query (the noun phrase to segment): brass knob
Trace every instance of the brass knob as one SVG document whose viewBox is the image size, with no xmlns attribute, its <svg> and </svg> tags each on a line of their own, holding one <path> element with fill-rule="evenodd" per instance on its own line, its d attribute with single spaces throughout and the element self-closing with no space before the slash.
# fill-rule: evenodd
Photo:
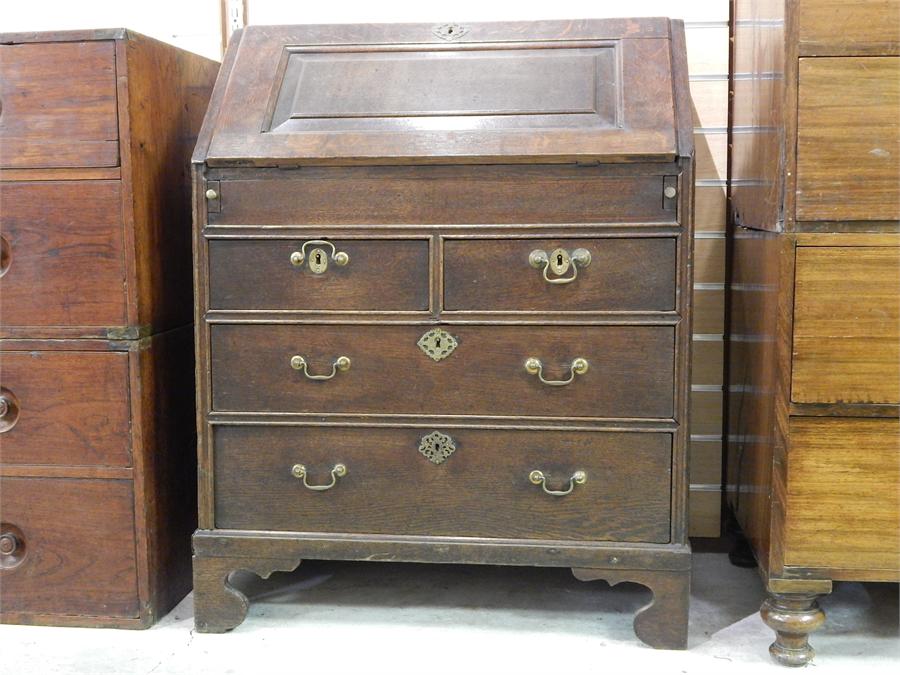
<svg viewBox="0 0 900 675">
<path fill-rule="evenodd" d="M 219 196 L 216 190 L 210 188 L 210 189 L 206 190 L 205 195 L 208 200 L 214 200 L 218 199 Z"/>
<path fill-rule="evenodd" d="M 17 421 L 20 413 L 20 408 L 17 397 L 8 389 L 4 387 L 0 387 L 0 433 L 6 432 L 13 428 Z"/>
</svg>

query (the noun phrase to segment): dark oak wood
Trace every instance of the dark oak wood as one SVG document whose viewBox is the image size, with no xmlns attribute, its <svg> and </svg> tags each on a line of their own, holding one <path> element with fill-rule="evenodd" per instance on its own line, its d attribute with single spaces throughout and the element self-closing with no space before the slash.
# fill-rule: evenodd
<svg viewBox="0 0 900 675">
<path fill-rule="evenodd" d="M 327 245 L 306 245 L 307 258 L 317 250 L 326 253 L 327 269 L 321 273 L 312 272 L 308 262 L 298 267 L 291 264 L 291 253 L 300 252 L 306 242 L 322 240 L 319 235 L 303 240 L 214 240 L 209 243 L 210 308 L 228 310 L 285 310 L 428 311 L 430 301 L 430 243 L 429 239 L 384 240 L 327 238 L 338 250 L 349 255 L 349 262 L 343 267 L 330 260 L 331 250 Z"/>
<path fill-rule="evenodd" d="M 445 239 L 443 243 L 444 290 L 443 306 L 446 310 L 614 312 L 674 311 L 677 243 L 674 238 L 635 238 L 611 237 L 575 239 Z M 548 256 L 560 247 L 569 254 L 582 247 L 590 252 L 592 262 L 586 267 L 569 268 L 562 276 L 549 271 L 547 275 L 551 280 L 576 276 L 573 282 L 562 284 L 550 283 L 544 279 L 543 268 L 535 269 L 529 265 L 529 254 L 535 250 L 544 250 Z"/>
<path fill-rule="evenodd" d="M 343 330 L 317 325 L 296 326 L 216 324 L 210 328 L 210 363 L 213 370 L 211 400 L 213 411 L 398 414 L 512 415 L 585 417 L 669 419 L 673 417 L 674 329 L 662 326 L 603 326 L 587 331 L 579 327 L 457 326 L 447 329 L 460 345 L 447 357 L 435 363 L 416 343 L 431 326 L 358 326 Z M 533 356 L 543 363 L 543 378 L 559 382 L 571 377 L 570 366 L 575 358 L 587 359 L 590 369 L 565 386 L 548 386 L 525 370 L 525 361 Z M 350 369 L 326 381 L 313 381 L 289 365 L 294 354 L 307 360 L 309 375 L 328 375 L 336 358 L 346 355 L 351 361 Z"/>
<path fill-rule="evenodd" d="M 420 440 L 432 432 L 405 428 L 329 428 L 216 426 L 213 437 L 216 449 L 216 526 L 225 529 L 363 533 L 434 536 L 505 537 L 527 539 L 590 540 L 666 543 L 669 539 L 671 436 L 667 434 L 634 434 L 557 431 L 446 430 L 457 448 L 441 465 L 430 462 L 419 450 Z M 297 462 L 307 467 L 309 485 L 330 484 L 332 467 L 341 462 L 348 471 L 329 491 L 310 491 L 290 471 Z M 584 471 L 588 478 L 564 497 L 552 497 L 528 479 L 532 469 L 546 474 L 548 490 L 566 490 L 575 471 Z M 632 488 L 638 480 L 644 488 L 638 493 Z M 521 520 L 523 510 L 530 516 Z"/>
<path fill-rule="evenodd" d="M 207 633 L 234 629 L 246 615 L 248 600 L 226 582 L 230 571 L 291 569 L 304 559 L 382 560 L 572 567 L 588 578 L 637 581 L 653 588 L 655 602 L 636 619 L 637 636 L 656 647 L 684 648 L 690 556 L 686 527 L 693 200 L 693 135 L 682 24 L 663 20 L 610 20 L 450 26 L 314 26 L 247 29 L 233 37 L 194 155 L 195 269 L 199 452 L 199 530 L 194 534 L 196 628 Z M 588 248 L 593 258 L 572 284 L 550 285 L 528 261 L 531 250 Z M 315 275 L 305 264 L 290 266 L 290 255 L 309 240 L 330 240 L 350 261 Z M 423 334 L 439 327 L 458 343 L 447 357 L 435 361 L 416 345 Z M 433 431 L 450 436 L 456 449 L 442 462 L 429 462 L 418 446 Z M 540 359 L 543 378 L 569 383 L 552 387 L 524 368 L 528 357 Z M 587 358 L 588 371 L 573 375 L 572 361 Z M 587 480 L 569 483 L 579 469 Z M 350 368 L 334 368 L 343 355 Z"/>
<path fill-rule="evenodd" d="M 283 171 L 261 178 L 245 171 L 234 174 L 235 179 L 221 179 L 218 210 L 210 213 L 209 225 L 276 225 L 309 224 L 319 225 L 428 224 L 471 224 L 675 222 L 677 211 L 665 208 L 662 193 L 664 176 L 679 173 L 675 165 L 649 165 L 639 176 L 632 167 L 610 171 L 605 166 L 563 167 L 506 166 L 484 167 L 398 167 L 390 166 L 344 167 L 305 167 L 297 172 Z"/>
<path fill-rule="evenodd" d="M 0 569 L 2 622 L 147 628 L 190 590 L 190 533 L 196 528 L 195 447 L 188 161 L 218 64 L 133 33 L 120 30 L 0 35 L 3 64 L 0 128 L 0 222 L 3 240 L 0 345 L 2 397 L 0 475 L 3 479 L 3 524 L 21 533 L 29 551 L 19 567 Z"/>
<path fill-rule="evenodd" d="M 732 246 L 729 295 L 727 499 L 749 541 L 770 596 L 761 613 L 778 635 L 770 653 L 784 665 L 804 665 L 813 658 L 806 635 L 825 620 L 813 599 L 830 592 L 832 579 L 900 581 L 900 556 L 896 543 L 898 414 L 896 376 L 898 301 L 896 286 L 900 193 L 897 182 L 897 47 L 896 2 L 812 0 L 790 3 L 740 0 L 734 4 L 735 70 L 732 124 L 734 151 L 731 192 Z"/>
</svg>

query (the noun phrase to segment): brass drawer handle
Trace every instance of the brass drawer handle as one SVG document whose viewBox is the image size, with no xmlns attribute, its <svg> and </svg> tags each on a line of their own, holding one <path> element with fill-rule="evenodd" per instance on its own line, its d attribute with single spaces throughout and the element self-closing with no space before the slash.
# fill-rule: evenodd
<svg viewBox="0 0 900 675">
<path fill-rule="evenodd" d="M 4 387 L 0 387 L 0 433 L 6 433 L 14 427 L 18 419 L 20 412 L 19 402 L 15 395 L 8 389 Z"/>
<path fill-rule="evenodd" d="M 572 383 L 576 375 L 583 375 L 589 370 L 589 364 L 586 359 L 579 357 L 574 359 L 570 365 L 570 376 L 565 380 L 548 380 L 543 377 L 542 364 L 540 360 L 534 357 L 530 357 L 525 362 L 524 367 L 529 374 L 536 375 L 543 384 L 551 386 L 564 386 Z"/>
<path fill-rule="evenodd" d="M 307 481 L 307 472 L 306 467 L 302 464 L 296 464 L 292 467 L 291 472 L 292 476 L 302 481 L 303 486 L 312 491 L 325 491 L 331 489 L 336 485 L 338 479 L 347 475 L 347 468 L 342 462 L 334 465 L 331 471 L 331 482 L 323 485 L 310 485 Z"/>
<path fill-rule="evenodd" d="M 346 266 L 349 262 L 349 256 L 346 252 L 338 251 L 332 242 L 324 240 L 310 240 L 302 244 L 301 250 L 292 252 L 290 256 L 290 263 L 298 268 L 308 261 L 308 268 L 315 274 L 322 274 L 327 270 L 329 258 L 339 266 Z M 322 247 L 330 247 L 332 253 L 328 254 Z M 306 249 L 310 246 L 316 246 L 308 254 Z"/>
<path fill-rule="evenodd" d="M 338 356 L 332 364 L 332 370 L 330 374 L 320 375 L 314 375 L 309 373 L 307 360 L 302 355 L 293 355 L 290 360 L 290 364 L 293 369 L 302 371 L 307 378 L 313 380 L 330 380 L 336 375 L 338 371 L 345 372 L 349 370 L 352 362 L 348 356 Z"/>
<path fill-rule="evenodd" d="M 568 495 L 572 492 L 576 484 L 581 485 L 585 484 L 587 479 L 586 471 L 580 470 L 576 471 L 569 479 L 568 489 L 562 490 L 551 490 L 547 488 L 545 474 L 539 470 L 534 470 L 529 473 L 529 481 L 536 485 L 540 485 L 545 493 L 550 495 L 559 497 Z"/>
<path fill-rule="evenodd" d="M 587 249 L 581 248 L 575 249 L 571 253 L 561 248 L 557 248 L 548 255 L 546 251 L 539 249 L 533 250 L 529 255 L 528 261 L 531 266 L 537 269 L 543 268 L 542 275 L 545 281 L 552 284 L 567 284 L 573 282 L 577 277 L 579 267 L 587 267 L 591 262 L 591 254 Z M 571 266 L 572 275 L 568 277 L 564 276 Z M 548 275 L 548 271 L 552 271 L 555 276 L 552 278 Z"/>
</svg>

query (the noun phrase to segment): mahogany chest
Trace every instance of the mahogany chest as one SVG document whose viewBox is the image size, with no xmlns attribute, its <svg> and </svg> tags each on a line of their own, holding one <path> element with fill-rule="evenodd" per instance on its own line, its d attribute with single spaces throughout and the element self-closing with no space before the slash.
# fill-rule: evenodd
<svg viewBox="0 0 900 675">
<path fill-rule="evenodd" d="M 230 44 L 194 156 L 197 373 L 199 411 L 200 523 L 194 538 L 195 619 L 199 631 L 228 631 L 243 621 L 249 602 L 228 581 L 229 572 L 241 568 L 263 574 L 295 568 L 304 558 L 553 566 L 570 567 L 580 580 L 635 581 L 651 588 L 655 599 L 634 621 L 638 636 L 655 647 L 685 647 L 691 556 L 685 526 L 688 359 L 690 320 L 693 147 L 682 24 L 662 19 L 483 24 L 249 27 Z"/>
<path fill-rule="evenodd" d="M 826 620 L 816 598 L 831 592 L 833 580 L 900 581 L 900 208 L 900 0 L 803 0 L 780 3 L 740 0 L 735 5 L 736 69 L 733 108 L 732 263 L 730 293 L 727 498 L 757 561 L 769 594 L 761 614 L 777 636 L 769 651 L 782 665 L 805 665 L 814 657 L 807 636 Z"/>
<path fill-rule="evenodd" d="M 219 64 L 125 30 L 99 31 L 0 35 L 0 488 L 0 618 L 3 622 L 146 628 L 190 590 L 190 534 L 195 526 L 192 320 L 191 299 L 189 158 Z"/>
</svg>

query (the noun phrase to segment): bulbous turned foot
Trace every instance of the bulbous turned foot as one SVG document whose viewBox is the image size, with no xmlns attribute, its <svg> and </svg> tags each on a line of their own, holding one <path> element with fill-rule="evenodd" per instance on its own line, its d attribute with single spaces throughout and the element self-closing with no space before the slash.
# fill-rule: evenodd
<svg viewBox="0 0 900 675">
<path fill-rule="evenodd" d="M 763 620 L 776 634 L 776 638 L 769 648 L 770 654 L 781 665 L 796 667 L 807 665 L 813 660 L 815 653 L 808 641 L 809 634 L 822 626 L 826 618 L 817 601 L 818 594 L 801 593 L 779 594 L 772 593 L 763 603 L 760 612 Z"/>
</svg>

